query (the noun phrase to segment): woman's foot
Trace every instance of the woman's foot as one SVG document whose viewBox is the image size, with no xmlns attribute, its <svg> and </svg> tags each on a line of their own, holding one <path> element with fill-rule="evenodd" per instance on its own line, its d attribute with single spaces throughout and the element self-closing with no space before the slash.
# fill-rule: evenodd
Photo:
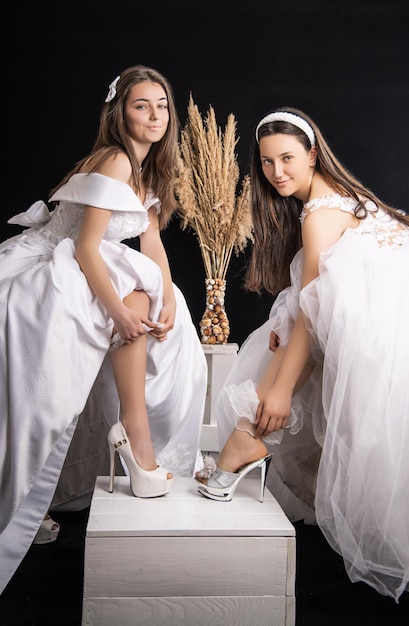
<svg viewBox="0 0 409 626">
<path fill-rule="evenodd" d="M 201 483 L 197 490 L 200 494 L 207 498 L 219 501 L 228 502 L 232 500 L 235 491 L 241 480 L 256 468 L 260 468 L 260 491 L 259 500 L 263 503 L 266 479 L 272 455 L 267 453 L 265 446 L 261 440 L 256 439 L 247 432 L 234 431 L 219 456 L 218 464 L 213 466 L 213 474 L 206 465 L 201 471 L 196 473 L 196 480 Z M 225 462 L 231 469 L 223 469 L 220 464 L 220 458 L 225 458 Z M 232 467 L 236 467 L 235 471 L 231 471 Z"/>
<path fill-rule="evenodd" d="M 123 420 L 122 425 L 124 429 L 132 451 L 135 461 L 140 468 L 146 471 L 155 471 L 158 467 L 153 446 L 150 437 L 150 433 L 141 431 Z M 168 480 L 173 479 L 173 474 L 168 471 L 167 476 Z"/>
<path fill-rule="evenodd" d="M 234 429 L 218 457 L 216 464 L 218 468 L 230 473 L 237 473 L 240 468 L 246 465 L 264 457 L 268 454 L 267 448 L 261 439 L 257 439 L 247 430 L 242 430 Z M 200 470 L 195 474 L 196 480 L 206 486 L 208 478 L 208 469 Z"/>
<path fill-rule="evenodd" d="M 108 434 L 108 441 L 110 453 L 110 481 L 109 492 L 113 492 L 114 487 L 115 467 L 115 455 L 119 454 L 126 465 L 128 469 L 131 490 L 134 496 L 138 497 L 149 498 L 161 496 L 169 493 L 173 480 L 173 475 L 168 471 L 158 466 L 154 460 L 155 467 L 151 469 L 146 469 L 140 466 L 133 452 L 128 435 L 121 421 L 119 421 L 112 426 Z"/>
<path fill-rule="evenodd" d="M 48 513 L 44 518 L 41 524 L 33 541 L 33 544 L 45 544 L 53 542 L 57 539 L 60 529 L 59 524 L 52 519 Z"/>
</svg>

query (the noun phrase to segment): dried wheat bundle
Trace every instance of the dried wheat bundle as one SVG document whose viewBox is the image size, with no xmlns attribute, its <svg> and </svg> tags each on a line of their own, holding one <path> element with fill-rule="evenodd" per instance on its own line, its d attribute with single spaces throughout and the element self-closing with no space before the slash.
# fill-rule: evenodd
<svg viewBox="0 0 409 626">
<path fill-rule="evenodd" d="M 179 149 L 178 169 L 175 190 L 179 203 L 178 212 L 183 230 L 189 227 L 195 232 L 199 242 L 207 278 L 219 278 L 224 280 L 233 250 L 238 255 L 252 238 L 252 227 L 249 197 L 249 176 L 243 178 L 240 194 L 236 195 L 240 173 L 235 150 L 238 139 L 236 139 L 236 123 L 233 113 L 229 115 L 224 132 L 217 126 L 214 109 L 210 107 L 204 121 L 191 95 L 188 107 L 188 119 L 182 131 Z"/>
</svg>

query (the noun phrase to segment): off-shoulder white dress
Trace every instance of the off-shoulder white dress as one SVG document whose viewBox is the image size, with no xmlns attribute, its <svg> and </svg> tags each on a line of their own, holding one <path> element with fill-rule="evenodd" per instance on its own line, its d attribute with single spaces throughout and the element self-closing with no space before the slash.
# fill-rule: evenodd
<svg viewBox="0 0 409 626">
<path fill-rule="evenodd" d="M 307 317 L 316 367 L 309 381 L 293 399 L 290 423 L 287 429 L 271 435 L 267 441 L 273 456 L 267 484 L 291 519 L 318 523 L 331 546 L 343 556 L 347 571 L 352 581 L 364 581 L 382 593 L 398 599 L 408 585 L 409 576 L 409 230 L 368 202 L 369 215 L 356 228 L 347 230 L 339 241 L 321 254 L 318 277 L 301 290 L 302 249 L 295 255 L 291 268 L 291 286 L 278 296 L 272 307 L 269 320 L 250 335 L 239 351 L 237 361 L 226 381 L 217 404 L 219 443 L 221 447 L 240 418 L 245 415 L 253 421 L 258 402 L 255 388 L 272 354 L 268 348 L 270 330 L 277 332 L 283 345 L 287 344 L 294 321 L 301 307 Z M 332 194 L 306 204 L 301 219 L 309 212 L 322 208 L 352 212 L 355 205 L 354 200 Z"/>
<path fill-rule="evenodd" d="M 74 454 L 78 462 L 84 455 L 84 466 L 72 477 L 69 472 L 62 490 L 68 499 L 85 494 L 92 490 L 101 442 L 100 429 L 104 430 L 103 447 L 106 452 L 106 432 L 118 418 L 118 399 L 108 355 L 114 323 L 91 290 L 74 256 L 74 246 L 85 204 L 114 211 L 99 249 L 114 285 L 121 299 L 137 288 L 145 290 L 150 299 L 150 318 L 157 321 L 162 305 L 162 277 L 159 267 L 150 259 L 121 241 L 136 237 L 149 227 L 147 209 L 153 205 L 160 211 L 160 201 L 150 196 L 143 205 L 128 185 L 97 173 L 75 175 L 50 198 L 58 203 L 51 213 L 43 202 L 37 202 L 26 212 L 9 221 L 29 227 L 20 234 L 0 243 L 0 401 L 1 405 L 0 424 L 1 499 L 0 506 L 0 591 L 4 588 L 29 547 L 51 502 L 77 422 L 91 424 L 86 445 Z M 158 463 L 176 475 L 192 476 L 201 464 L 199 441 L 207 383 L 206 359 L 185 300 L 179 289 L 174 285 L 177 302 L 175 325 L 165 342 L 158 342 L 149 336 L 146 384 L 146 397 L 152 436 Z M 86 450 L 88 442 L 92 449 L 92 429 L 97 443 L 92 450 Z"/>
</svg>

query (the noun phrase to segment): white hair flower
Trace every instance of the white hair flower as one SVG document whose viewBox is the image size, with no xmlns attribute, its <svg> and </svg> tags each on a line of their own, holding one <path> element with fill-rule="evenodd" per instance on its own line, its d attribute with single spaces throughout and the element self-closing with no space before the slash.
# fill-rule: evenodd
<svg viewBox="0 0 409 626">
<path fill-rule="evenodd" d="M 116 87 L 119 80 L 120 76 L 117 76 L 110 84 L 108 94 L 105 100 L 106 103 L 110 102 L 115 96 L 117 91 L 116 92 Z"/>
</svg>

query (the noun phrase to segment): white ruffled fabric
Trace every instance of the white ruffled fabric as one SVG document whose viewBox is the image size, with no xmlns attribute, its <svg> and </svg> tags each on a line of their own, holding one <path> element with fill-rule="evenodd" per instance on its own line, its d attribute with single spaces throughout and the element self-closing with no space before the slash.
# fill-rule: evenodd
<svg viewBox="0 0 409 626">
<path fill-rule="evenodd" d="M 1 489 L 0 524 L 0 592 L 4 588 L 27 551 L 52 500 L 56 487 L 60 502 L 91 495 L 101 459 L 107 452 L 106 433 L 119 416 L 118 398 L 108 356 L 113 324 L 91 290 L 74 257 L 74 248 L 84 204 L 112 210 L 113 214 L 100 248 L 114 285 L 121 299 L 135 289 L 144 289 L 150 297 L 150 319 L 157 321 L 162 304 L 162 277 L 159 267 L 147 257 L 121 242 L 144 232 L 149 226 L 147 209 L 153 205 L 160 211 L 159 199 L 148 197 L 144 206 L 128 185 L 99 174 L 76 174 L 51 198 L 59 204 L 51 213 L 41 201 L 10 221 L 30 228 L 0 244 L 0 296 L 2 304 L 0 316 L 1 419 L 0 424 Z M 184 298 L 178 288 L 174 286 L 177 303 L 175 325 L 164 343 L 148 337 L 146 396 L 152 436 L 158 463 L 177 475 L 192 476 L 202 465 L 199 442 L 207 385 L 207 367 L 203 350 Z M 72 439 L 69 467 L 63 466 Z"/>
<path fill-rule="evenodd" d="M 259 401 L 256 389 L 256 385 L 250 378 L 239 385 L 229 384 L 225 389 L 232 414 L 235 420 L 236 426 L 238 429 L 242 417 L 246 417 L 251 423 L 255 423 L 255 417 Z M 287 428 L 292 435 L 296 434 L 302 427 L 301 417 L 292 406 Z M 266 443 L 271 444 L 281 443 L 283 438 L 284 430 L 271 433 L 262 440 Z"/>
<path fill-rule="evenodd" d="M 364 581 L 382 594 L 398 599 L 408 586 L 409 575 L 409 354 L 409 229 L 400 230 L 395 222 L 380 212 L 368 216 L 357 228 L 347 230 L 337 243 L 321 255 L 318 278 L 301 290 L 302 249 L 294 258 L 291 269 L 292 285 L 278 296 L 272 307 L 270 320 L 250 335 L 239 351 L 237 360 L 226 381 L 217 405 L 219 442 L 222 447 L 241 413 L 254 420 L 256 398 L 236 410 L 237 384 L 244 393 L 249 389 L 249 378 L 256 387 L 272 354 L 267 347 L 271 329 L 279 335 L 282 345 L 286 344 L 300 305 L 308 318 L 316 366 L 310 379 L 293 399 L 292 407 L 299 420 L 295 435 L 287 427 L 281 440 L 267 446 L 273 453 L 267 483 L 290 519 L 312 522 L 315 518 L 331 546 L 343 557 L 346 569 L 352 581 Z M 306 206 L 310 211 L 323 207 L 351 211 L 351 201 L 334 195 Z"/>
</svg>

